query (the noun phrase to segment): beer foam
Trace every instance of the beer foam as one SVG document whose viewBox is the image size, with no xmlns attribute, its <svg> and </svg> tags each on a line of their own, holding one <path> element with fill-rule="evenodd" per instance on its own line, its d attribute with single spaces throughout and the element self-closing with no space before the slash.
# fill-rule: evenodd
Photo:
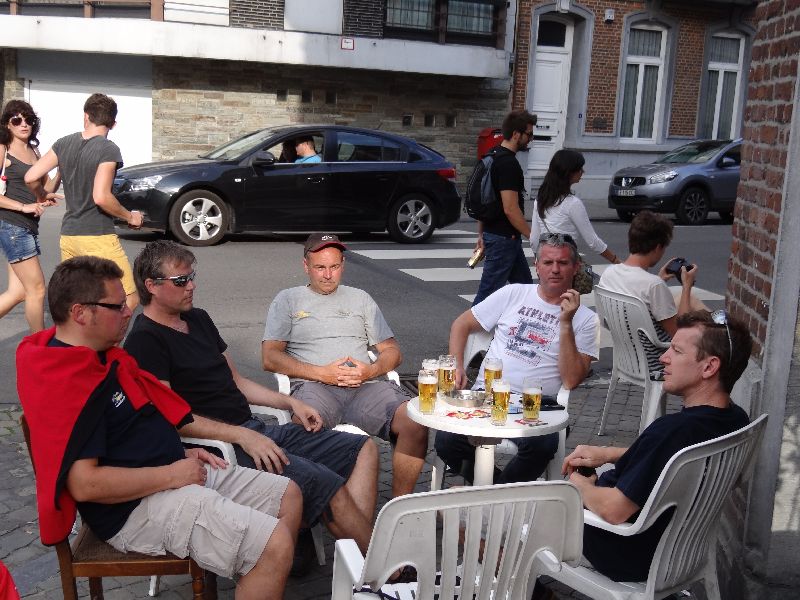
<svg viewBox="0 0 800 600">
<path fill-rule="evenodd" d="M 499 380 L 495 380 L 492 385 L 492 390 L 495 392 L 510 392 L 510 383 L 505 381 Z"/>
<path fill-rule="evenodd" d="M 418 377 L 418 383 L 423 384 L 438 384 L 438 379 L 436 375 L 423 375 Z"/>
<path fill-rule="evenodd" d="M 542 394 L 542 390 L 541 386 L 536 386 L 538 387 L 528 387 L 523 389 L 523 394 L 535 395 L 539 394 L 538 395 Z"/>
</svg>

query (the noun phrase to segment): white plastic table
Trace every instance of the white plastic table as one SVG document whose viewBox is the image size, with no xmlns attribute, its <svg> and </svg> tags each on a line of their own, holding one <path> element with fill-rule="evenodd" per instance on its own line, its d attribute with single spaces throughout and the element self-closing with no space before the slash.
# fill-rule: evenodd
<svg viewBox="0 0 800 600">
<path fill-rule="evenodd" d="M 568 410 L 540 411 L 541 425 L 532 426 L 516 423 L 516 419 L 521 419 L 522 414 L 509 414 L 505 426 L 492 425 L 490 417 L 464 419 L 446 416 L 450 412 L 469 409 L 460 409 L 437 398 L 433 414 L 422 414 L 419 409 L 419 400 L 417 396 L 409 402 L 407 413 L 412 420 L 429 428 L 468 436 L 475 447 L 474 485 L 489 485 L 493 483 L 495 446 L 505 438 L 519 438 L 545 435 L 557 432 L 567 427 L 569 418 Z M 491 411 L 488 405 L 484 410 Z"/>
</svg>

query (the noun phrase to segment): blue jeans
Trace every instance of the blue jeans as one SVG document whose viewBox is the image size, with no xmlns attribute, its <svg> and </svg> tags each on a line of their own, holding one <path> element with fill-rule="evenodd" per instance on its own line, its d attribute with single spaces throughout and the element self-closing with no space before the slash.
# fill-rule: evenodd
<svg viewBox="0 0 800 600">
<path fill-rule="evenodd" d="M 530 268 L 523 252 L 521 236 L 517 234 L 513 239 L 490 233 L 484 232 L 483 237 L 485 256 L 483 271 L 478 291 L 473 302 L 473 306 L 477 304 L 508 283 L 532 284 L 533 280 Z"/>
<path fill-rule="evenodd" d="M 6 256 L 8 263 L 12 264 L 24 261 L 41 254 L 38 237 L 25 228 L 0 220 L 0 246 Z"/>
</svg>

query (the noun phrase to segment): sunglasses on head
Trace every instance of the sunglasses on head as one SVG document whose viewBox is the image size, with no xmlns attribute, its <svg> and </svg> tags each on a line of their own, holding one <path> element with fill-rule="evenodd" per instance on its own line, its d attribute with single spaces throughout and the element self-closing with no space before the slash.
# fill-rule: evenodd
<svg viewBox="0 0 800 600">
<path fill-rule="evenodd" d="M 30 126 L 34 126 L 38 122 L 38 118 L 30 116 L 18 115 L 9 118 L 9 123 L 14 126 L 20 126 L 24 122 Z"/>
<path fill-rule="evenodd" d="M 723 325 L 725 326 L 729 344 L 729 361 L 732 360 L 732 340 L 728 323 L 728 316 L 726 310 L 716 310 L 710 315 L 713 322 L 718 325 Z"/>
<path fill-rule="evenodd" d="M 555 233 L 543 233 L 539 238 L 539 243 L 546 242 L 544 243 L 551 242 L 557 244 L 567 243 L 577 248 L 577 244 L 573 237 L 569 234 Z"/>
<path fill-rule="evenodd" d="M 189 281 L 193 281 L 196 276 L 196 271 L 192 271 L 191 273 L 184 275 L 175 276 L 167 277 L 156 277 L 152 279 L 155 281 L 171 281 L 175 287 L 185 287 Z"/>
</svg>

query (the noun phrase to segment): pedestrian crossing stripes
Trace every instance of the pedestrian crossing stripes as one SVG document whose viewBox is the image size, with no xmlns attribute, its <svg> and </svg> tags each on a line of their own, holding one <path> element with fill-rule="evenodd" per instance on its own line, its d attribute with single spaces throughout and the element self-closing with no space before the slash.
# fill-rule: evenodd
<svg viewBox="0 0 800 600">
<path fill-rule="evenodd" d="M 482 267 L 468 268 L 466 262 L 473 252 L 476 236 L 475 232 L 460 230 L 437 230 L 432 240 L 424 248 L 399 246 L 393 242 L 386 242 L 391 248 L 373 248 L 377 244 L 383 243 L 371 241 L 362 243 L 356 242 L 348 242 L 348 248 L 351 253 L 371 260 L 386 261 L 402 261 L 404 265 L 410 262 L 430 261 L 430 266 L 397 267 L 399 271 L 423 282 L 442 283 L 474 282 L 475 292 L 482 275 Z M 694 287 L 693 292 L 696 297 L 705 302 L 723 302 L 725 297 L 705 289 Z M 604 327 L 601 332 L 600 347 L 612 347 L 612 341 L 609 333 Z M 588 307 L 595 307 L 594 294 L 586 294 L 581 297 L 581 303 Z M 599 276 L 610 265 L 604 262 L 603 264 L 593 264 L 592 268 Z M 469 294 L 456 294 L 470 305 L 475 296 L 474 292 Z M 526 257 L 532 258 L 534 254 L 526 242 L 523 246 Z M 463 261 L 459 263 L 448 262 L 458 266 L 441 266 L 442 261 Z M 441 247 L 446 244 L 460 244 L 464 247 Z M 680 287 L 670 286 L 673 291 Z M 534 282 L 537 276 L 533 271 Z"/>
</svg>

